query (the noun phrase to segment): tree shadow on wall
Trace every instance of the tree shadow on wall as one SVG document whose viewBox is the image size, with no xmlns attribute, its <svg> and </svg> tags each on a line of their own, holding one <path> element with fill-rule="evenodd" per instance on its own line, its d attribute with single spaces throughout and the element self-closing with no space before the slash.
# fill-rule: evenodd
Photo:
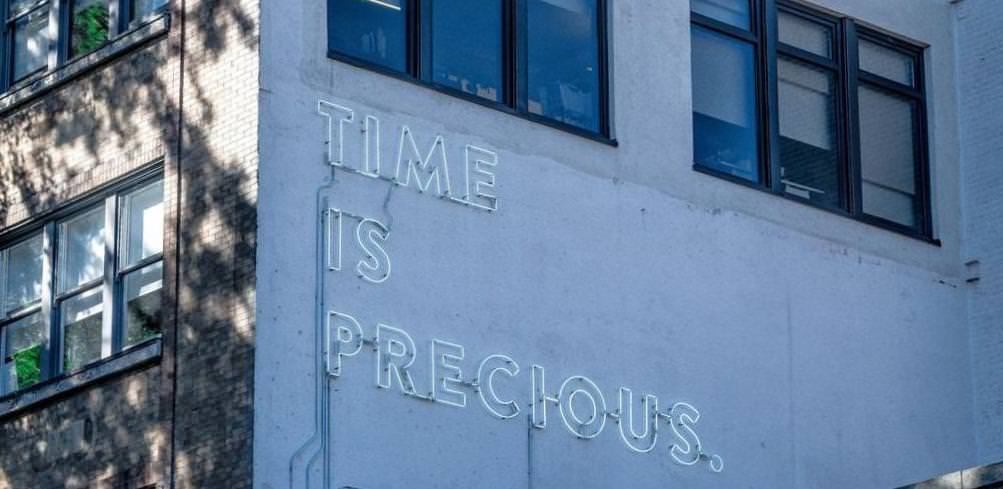
<svg viewBox="0 0 1003 489">
<path fill-rule="evenodd" d="M 87 191 L 94 181 L 105 182 L 144 162 L 153 162 L 165 153 L 165 195 L 168 205 L 168 236 L 165 250 L 164 357 L 159 367 L 138 370 L 72 393 L 50 404 L 0 421 L 0 489 L 97 487 L 136 488 L 162 481 L 172 461 L 170 419 L 174 419 L 173 436 L 177 488 L 243 488 L 251 485 L 252 404 L 257 178 L 257 65 L 258 25 L 257 2 L 224 2 L 209 0 L 174 1 L 170 33 L 0 117 L 0 223 L 9 226 L 58 207 Z M 83 425 L 84 445 L 57 452 L 39 447 Z M 176 375 L 170 374 L 176 348 Z M 176 387 L 176 399 L 168 395 Z"/>
</svg>

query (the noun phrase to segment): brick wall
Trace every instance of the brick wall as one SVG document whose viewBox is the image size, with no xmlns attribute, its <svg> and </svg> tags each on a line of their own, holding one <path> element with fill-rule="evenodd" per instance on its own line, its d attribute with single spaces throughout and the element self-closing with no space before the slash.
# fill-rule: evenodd
<svg viewBox="0 0 1003 489">
<path fill-rule="evenodd" d="M 960 95 L 965 227 L 965 260 L 979 260 L 978 270 L 971 268 L 970 273 L 978 273 L 982 278 L 972 286 L 969 309 L 973 351 L 973 363 L 978 440 L 981 463 L 1003 460 L 1003 30 L 1003 7 L 998 0 L 963 0 L 957 7 L 956 18 L 958 45 L 958 78 Z"/>
<path fill-rule="evenodd" d="M 83 193 L 163 158 L 166 209 L 163 354 L 157 362 L 82 388 L 0 420 L 0 489 L 98 488 L 139 489 L 147 486 L 189 488 L 242 488 L 251 486 L 254 284 L 257 183 L 258 7 L 254 1 L 174 0 L 169 34 L 0 116 L 0 232 L 64 205 Z"/>
</svg>

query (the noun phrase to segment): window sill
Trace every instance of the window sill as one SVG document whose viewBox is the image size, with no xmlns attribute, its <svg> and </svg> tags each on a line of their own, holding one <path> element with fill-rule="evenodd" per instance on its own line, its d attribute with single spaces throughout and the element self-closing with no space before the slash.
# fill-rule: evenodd
<svg viewBox="0 0 1003 489">
<path fill-rule="evenodd" d="M 155 339 L 126 351 L 102 360 L 79 371 L 51 379 L 31 387 L 0 398 L 0 419 L 36 406 L 91 384 L 152 362 L 161 357 L 161 340 Z"/>
<path fill-rule="evenodd" d="M 0 117 L 28 102 L 65 84 L 94 69 L 122 56 L 166 33 L 170 27 L 170 14 L 164 13 L 120 35 L 100 48 L 86 55 L 73 59 L 50 71 L 41 73 L 34 78 L 20 82 L 0 97 Z"/>
<path fill-rule="evenodd" d="M 695 163 L 692 168 L 695 172 L 721 179 L 791 201 L 812 208 L 894 233 L 923 242 L 936 247 L 942 247 L 942 242 L 938 239 L 923 234 L 916 231 L 883 219 L 866 215 L 858 217 L 842 209 L 827 207 L 787 193 L 776 191 L 761 184 L 711 169 Z"/>
</svg>

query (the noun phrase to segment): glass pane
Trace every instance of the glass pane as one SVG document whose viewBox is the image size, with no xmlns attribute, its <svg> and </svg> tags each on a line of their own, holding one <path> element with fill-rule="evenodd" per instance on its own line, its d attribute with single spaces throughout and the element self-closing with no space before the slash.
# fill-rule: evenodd
<svg viewBox="0 0 1003 489">
<path fill-rule="evenodd" d="M 121 267 L 128 267 L 148 257 L 161 253 L 163 249 L 163 225 L 164 221 L 163 206 L 163 181 L 158 182 L 138 190 L 124 197 L 122 207 L 120 228 L 122 233 Z"/>
<path fill-rule="evenodd" d="M 73 5 L 72 16 L 72 31 L 70 44 L 71 48 L 71 57 L 81 56 L 95 50 L 105 44 L 109 38 L 109 12 L 107 0 L 76 0 Z"/>
<path fill-rule="evenodd" d="M 862 186 L 863 210 L 868 214 L 880 217 L 911 227 L 917 227 L 920 215 L 916 189 L 916 155 L 914 150 L 916 119 L 915 105 L 911 100 L 880 89 L 862 85 L 859 90 Z"/>
<path fill-rule="evenodd" d="M 781 57 L 778 61 L 779 88 L 778 93 L 779 105 L 780 155 L 782 184 L 786 192 L 826 206 L 836 207 L 841 205 L 841 179 L 836 127 L 835 75 L 831 72 Z"/>
<path fill-rule="evenodd" d="M 694 108 L 694 157 L 697 164 L 755 182 L 759 181 L 758 160 L 758 128 L 755 91 L 756 87 L 754 51 L 752 45 L 693 26 L 692 33 L 693 104 Z"/>
<path fill-rule="evenodd" d="M 698 14 L 750 31 L 751 19 L 750 0 L 691 0 L 691 11 Z"/>
<path fill-rule="evenodd" d="M 528 34 L 527 58 L 528 66 L 528 110 L 532 113 L 595 132 L 599 131 L 599 52 L 597 28 L 598 24 L 595 0 L 529 0 L 527 24 Z"/>
<path fill-rule="evenodd" d="M 9 6 L 9 12 L 12 17 L 25 12 L 40 2 L 37 0 L 11 0 Z"/>
<path fill-rule="evenodd" d="M 779 38 L 782 43 L 828 58 L 832 56 L 832 30 L 825 26 L 811 21 L 796 15 L 785 12 L 779 12 L 778 20 L 779 24 Z"/>
<path fill-rule="evenodd" d="M 911 55 L 896 51 L 866 40 L 862 39 L 859 42 L 859 61 L 861 70 L 910 86 L 915 86 L 915 61 Z"/>
<path fill-rule="evenodd" d="M 41 359 L 47 335 L 45 326 L 41 314 L 34 314 L 10 324 L 3 329 L 6 336 L 6 349 L 3 360 L 4 371 L 7 378 L 6 386 L 8 392 L 26 388 L 39 382 L 42 378 L 41 369 L 42 363 Z"/>
<path fill-rule="evenodd" d="M 162 261 L 126 276 L 124 283 L 125 305 L 125 348 L 161 335 L 161 300 L 162 278 L 163 271 Z"/>
<path fill-rule="evenodd" d="M 406 21 L 404 0 L 330 0 L 328 4 L 331 21 L 329 28 L 329 48 L 337 52 L 367 61 L 394 70 L 403 72 L 407 70 Z"/>
<path fill-rule="evenodd" d="M 40 234 L 7 249 L 7 262 L 4 306 L 6 312 L 10 312 L 41 299 L 43 264 L 43 240 Z"/>
<path fill-rule="evenodd" d="M 48 26 L 49 14 L 48 9 L 43 8 L 35 11 L 18 21 L 15 27 L 13 45 L 13 79 L 17 81 L 47 66 L 49 47 L 49 39 Z"/>
<path fill-rule="evenodd" d="M 101 358 L 102 352 L 103 295 L 100 288 L 96 288 L 67 300 L 61 304 L 61 313 L 64 345 L 63 368 L 64 372 L 71 372 L 79 369 Z"/>
<path fill-rule="evenodd" d="M 502 33 L 502 0 L 433 0 L 432 5 L 432 63 L 433 78 L 436 83 L 493 101 L 502 101 L 503 60 Z"/>
<path fill-rule="evenodd" d="M 131 19 L 134 20 L 140 20 L 160 12 L 166 8 L 169 0 L 134 0 L 132 4 Z"/>
<path fill-rule="evenodd" d="M 60 252 L 57 258 L 59 265 L 59 277 L 60 291 L 66 291 L 103 276 L 105 248 L 104 232 L 105 214 L 104 207 L 98 207 L 59 225 Z"/>
</svg>

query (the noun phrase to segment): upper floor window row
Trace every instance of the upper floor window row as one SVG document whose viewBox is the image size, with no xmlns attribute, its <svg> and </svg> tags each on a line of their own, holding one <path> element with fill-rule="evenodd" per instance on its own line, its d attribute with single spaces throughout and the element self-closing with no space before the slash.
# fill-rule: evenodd
<svg viewBox="0 0 1003 489">
<path fill-rule="evenodd" d="M 51 378 L 77 371 L 103 359 L 160 336 L 161 327 L 161 297 L 163 265 L 164 217 L 162 180 L 153 180 L 87 202 L 81 209 L 64 215 L 0 247 L 0 395 L 12 393 Z"/>
<path fill-rule="evenodd" d="M 169 0 L 0 0 L 0 19 L 4 22 L 0 37 L 0 92 L 5 91 L 69 61 L 87 54 L 102 46 L 121 32 L 125 32 L 132 26 L 166 9 Z"/>
<path fill-rule="evenodd" d="M 329 50 L 332 57 L 415 79 L 443 90 L 566 129 L 603 137 L 609 137 L 607 54 L 605 0 L 329 0 Z"/>
<path fill-rule="evenodd" d="M 839 18 L 793 3 L 777 0 L 691 0 L 694 146 L 695 167 L 877 225 L 922 238 L 932 238 L 923 58 L 924 48 L 864 26 L 849 18 Z"/>
</svg>

